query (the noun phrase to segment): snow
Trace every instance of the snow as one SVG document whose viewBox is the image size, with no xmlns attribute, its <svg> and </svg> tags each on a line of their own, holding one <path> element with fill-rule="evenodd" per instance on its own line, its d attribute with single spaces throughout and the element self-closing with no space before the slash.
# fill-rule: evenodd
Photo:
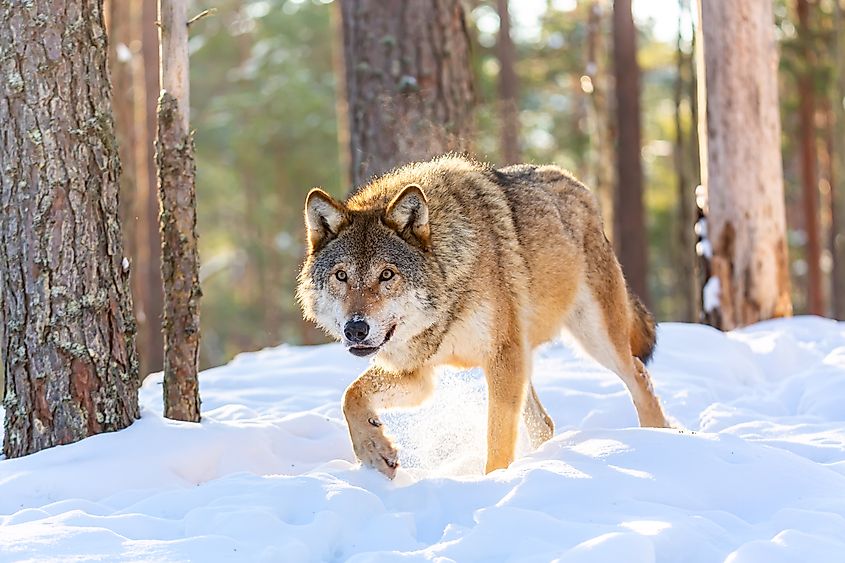
<svg viewBox="0 0 845 563">
<path fill-rule="evenodd" d="M 484 476 L 485 386 L 479 372 L 443 372 L 434 400 L 420 409 L 388 412 L 383 418 L 400 446 L 403 466 L 394 482 L 354 463 L 339 404 L 343 388 L 367 365 L 335 345 L 305 348 L 287 346 L 238 356 L 231 364 L 201 373 L 204 419 L 201 425 L 168 421 L 161 417 L 161 376 L 148 378 L 141 392 L 143 418 L 125 431 L 95 437 L 19 459 L 0 461 L 0 561 L 410 561 L 713 562 L 748 563 L 845 561 L 845 324 L 813 317 L 767 322 L 726 334 L 699 325 L 662 324 L 651 374 L 676 429 L 638 429 L 632 404 L 617 377 L 555 342 L 535 353 L 535 385 L 557 425 L 557 436 L 533 453 L 522 439 L 520 456 L 510 468 Z"/>
<path fill-rule="evenodd" d="M 710 276 L 702 289 L 703 301 L 703 308 L 706 313 L 709 313 L 720 308 L 721 287 L 719 278 L 715 276 Z"/>
</svg>

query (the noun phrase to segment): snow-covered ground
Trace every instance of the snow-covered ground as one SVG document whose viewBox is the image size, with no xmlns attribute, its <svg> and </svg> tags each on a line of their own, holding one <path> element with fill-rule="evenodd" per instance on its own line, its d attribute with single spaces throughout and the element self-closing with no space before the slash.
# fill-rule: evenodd
<svg viewBox="0 0 845 563">
<path fill-rule="evenodd" d="M 384 418 L 401 448 L 402 469 L 394 482 L 355 464 L 339 406 L 342 390 L 366 365 L 334 345 L 307 348 L 283 347 L 239 356 L 229 365 L 202 373 L 203 424 L 172 423 L 161 418 L 160 377 L 149 378 L 142 389 L 143 417 L 129 429 L 19 459 L 0 461 L 0 560 L 5 561 L 412 561 L 755 562 L 845 562 L 845 323 L 807 317 L 763 323 L 728 335 L 697 325 L 665 324 L 660 326 L 658 351 L 651 369 L 655 386 L 678 430 L 638 429 L 633 408 L 618 378 L 559 344 L 550 344 L 535 353 L 535 381 L 541 398 L 558 425 L 555 438 L 533 453 L 522 443 L 521 457 L 508 469 L 483 476 L 485 388 L 479 372 L 443 372 L 434 401 L 420 409 L 386 414 Z"/>
</svg>

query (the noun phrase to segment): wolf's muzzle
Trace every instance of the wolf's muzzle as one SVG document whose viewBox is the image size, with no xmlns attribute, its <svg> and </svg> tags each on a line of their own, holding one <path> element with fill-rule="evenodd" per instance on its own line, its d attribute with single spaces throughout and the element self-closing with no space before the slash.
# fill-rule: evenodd
<svg viewBox="0 0 845 563">
<path fill-rule="evenodd" d="M 347 350 L 354 355 L 360 357 L 365 357 L 375 353 L 385 344 L 391 339 L 396 327 L 395 323 L 387 332 L 382 343 L 377 346 L 365 346 L 355 345 L 347 346 Z M 348 326 L 351 323 L 347 323 Z"/>
</svg>

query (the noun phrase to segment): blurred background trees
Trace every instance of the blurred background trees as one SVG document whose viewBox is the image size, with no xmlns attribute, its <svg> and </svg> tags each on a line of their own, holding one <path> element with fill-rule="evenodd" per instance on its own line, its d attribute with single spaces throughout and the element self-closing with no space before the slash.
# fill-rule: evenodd
<svg viewBox="0 0 845 563">
<path fill-rule="evenodd" d="M 323 342 L 323 336 L 303 321 L 292 297 L 303 249 L 302 204 L 307 189 L 319 185 L 340 197 L 350 188 L 350 159 L 343 149 L 350 141 L 349 73 L 362 73 L 362 64 L 344 65 L 343 14 L 328 0 L 195 0 L 191 10 L 218 9 L 191 32 L 192 126 L 196 128 L 197 192 L 203 302 L 201 365 L 219 365 L 240 351 L 279 344 Z M 621 148 L 616 81 L 614 64 L 613 3 L 607 0 L 541 0 L 510 2 L 508 21 L 501 17 L 509 5 L 501 0 L 463 1 L 474 99 L 472 153 L 499 165 L 517 159 L 528 162 L 554 162 L 573 171 L 598 192 L 610 236 L 617 239 L 612 200 L 625 179 L 617 180 L 616 158 Z M 796 313 L 811 312 L 810 283 L 820 287 L 822 313 L 845 315 L 845 200 L 845 123 L 842 104 L 845 82 L 841 6 L 834 0 L 774 0 L 774 27 L 780 55 L 779 72 L 782 153 L 792 299 Z M 702 278 L 694 272 L 695 185 L 699 184 L 695 61 L 693 56 L 695 3 L 688 0 L 632 1 L 636 53 L 623 64 L 639 66 L 640 163 L 642 171 L 642 249 L 650 304 L 659 320 L 699 320 Z M 144 76 L 144 57 L 154 57 L 145 38 L 154 20 L 122 32 L 112 15 L 112 71 L 116 101 L 131 88 L 132 111 L 115 108 L 119 134 L 122 113 L 131 114 L 137 137 L 151 101 L 138 102 L 143 95 L 157 97 L 158 86 Z M 146 157 L 140 143 L 123 142 L 124 171 L 133 170 L 135 187 L 125 187 L 122 203 L 135 225 L 126 235 L 132 242 L 134 274 L 140 278 L 159 246 L 143 236 L 150 217 L 143 162 L 152 159 L 151 139 Z M 147 1 L 112 1 L 112 9 L 143 19 Z M 143 318 L 156 334 L 155 296 L 142 297 Z M 142 358 L 152 370 L 160 366 L 160 356 L 143 352 L 145 332 L 139 334 Z M 381 34 L 381 48 L 396 48 L 404 37 L 394 32 Z M 134 292 L 153 291 L 161 285 L 138 283 Z M 808 88 L 813 95 L 812 108 L 800 110 Z M 624 215 L 632 209 L 624 204 L 615 211 Z M 818 253 L 808 246 L 816 234 Z"/>
</svg>

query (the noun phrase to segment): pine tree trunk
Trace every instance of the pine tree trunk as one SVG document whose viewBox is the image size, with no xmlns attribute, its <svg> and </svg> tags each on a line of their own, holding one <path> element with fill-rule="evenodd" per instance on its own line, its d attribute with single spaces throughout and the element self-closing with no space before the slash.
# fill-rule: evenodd
<svg viewBox="0 0 845 563">
<path fill-rule="evenodd" d="M 804 63 L 798 77 L 802 189 L 803 197 L 804 227 L 806 236 L 805 259 L 807 266 L 807 309 L 810 314 L 823 315 L 824 311 L 820 258 L 821 252 L 819 216 L 819 193 L 817 177 L 817 156 L 815 118 L 816 109 L 813 76 L 815 68 L 815 58 L 810 44 L 811 38 L 809 23 L 809 6 L 806 0 L 797 0 L 796 6 L 799 19 L 799 36 Z"/>
<path fill-rule="evenodd" d="M 649 298 L 647 279 L 647 232 L 643 202 L 643 179 L 641 157 L 640 94 L 640 72 L 637 60 L 637 48 L 636 33 L 631 8 L 631 0 L 615 0 L 613 10 L 614 68 L 616 80 L 617 150 L 617 188 L 615 192 L 614 216 L 615 220 L 614 240 L 622 267 L 630 288 L 648 306 Z"/>
<path fill-rule="evenodd" d="M 70 443 L 94 434 L 126 428 L 138 415 L 138 369 L 134 335 L 135 328 L 118 211 L 120 167 L 113 125 L 102 0 L 67 0 L 59 11 L 46 1 L 6 3 L 0 13 L 0 46 L 3 81 L 0 85 L 0 217 L 0 273 L 6 330 L 2 348 L 6 377 L 4 453 L 9 457 L 25 455 L 51 446 Z"/>
<path fill-rule="evenodd" d="M 820 111 L 823 125 L 818 150 L 818 159 L 820 175 L 819 185 L 820 189 L 820 210 L 822 210 L 820 220 L 820 236 L 822 245 L 826 245 L 831 261 L 830 275 L 822 288 L 825 306 L 824 316 L 834 317 L 834 297 L 832 293 L 835 273 L 832 262 L 835 245 L 835 221 L 833 216 L 835 212 L 834 192 L 833 187 L 836 182 L 836 175 L 833 152 L 834 148 L 835 123 L 834 112 L 829 98 L 819 97 Z M 825 271 L 822 267 L 822 276 Z"/>
<path fill-rule="evenodd" d="M 698 52 L 699 132 L 702 178 L 707 198 L 706 212 L 708 236 L 712 249 L 710 290 L 718 297 L 705 311 L 707 320 L 711 325 L 727 330 L 766 319 L 791 315 L 781 153 L 777 77 L 777 54 L 774 32 L 772 5 L 768 2 L 734 2 L 727 0 L 710 0 L 699 4 Z"/>
<path fill-rule="evenodd" d="M 374 176 L 411 161 L 425 160 L 448 151 L 463 151 L 467 149 L 471 130 L 473 94 L 470 63 L 469 40 L 463 9 L 460 0 L 361 0 L 353 2 L 341 2 L 350 136 L 352 184 L 359 186 Z"/>
<path fill-rule="evenodd" d="M 134 127 L 134 88 L 132 68 L 133 64 L 130 46 L 136 38 L 130 0 L 105 0 L 104 13 L 109 44 L 109 67 L 113 94 L 112 104 L 121 169 L 120 182 L 120 217 L 124 235 L 124 249 L 128 257 L 134 256 L 136 240 L 135 223 L 136 212 L 134 166 L 134 146 L 136 142 Z M 138 306 L 138 297 L 133 290 L 133 302 Z M 139 355 L 143 356 L 139 340 Z"/>
<path fill-rule="evenodd" d="M 201 295 L 199 283 L 199 260 L 197 247 L 194 145 L 188 126 L 189 97 L 187 23 L 186 3 L 180 0 L 159 0 L 161 85 L 162 89 L 157 112 L 158 125 L 156 158 L 161 209 L 160 222 L 162 245 L 162 275 L 165 299 L 164 314 L 164 413 L 167 418 L 196 422 L 200 421 L 200 401 L 197 375 L 198 369 L 200 335 L 199 302 Z"/>
<path fill-rule="evenodd" d="M 161 274 L 161 243 L 158 218 L 159 204 L 154 146 L 157 132 L 156 106 L 160 89 L 158 72 L 159 62 L 158 50 L 157 5 L 153 0 L 131 0 L 134 17 L 139 27 L 137 31 L 140 41 L 135 55 L 134 78 L 137 88 L 135 92 L 135 128 L 137 139 L 135 146 L 135 176 L 137 181 L 136 208 L 138 216 L 136 258 L 137 266 L 134 270 L 133 286 L 142 300 L 138 309 L 142 378 L 152 372 L 162 370 L 164 349 L 162 329 L 164 300 Z"/>
<path fill-rule="evenodd" d="M 603 217 L 605 233 L 610 241 L 614 241 L 614 223 L 613 204 L 615 179 L 614 163 L 613 130 L 608 92 L 611 88 L 606 62 L 605 27 L 602 23 L 605 16 L 603 12 L 603 1 L 593 0 L 588 7 L 586 76 L 590 77 L 589 107 L 588 114 L 590 123 L 592 172 L 591 186 L 595 191 L 600 203 Z"/>
<path fill-rule="evenodd" d="M 330 7 L 330 22 L 334 36 L 332 40 L 332 64 L 334 72 L 335 87 L 335 114 L 337 130 L 338 153 L 340 168 L 341 185 L 346 187 L 348 192 L 352 190 L 350 151 L 349 112 L 348 108 L 345 78 L 343 35 L 343 24 L 340 2 L 334 2 Z"/>
<path fill-rule="evenodd" d="M 153 164 L 152 148 L 155 131 L 150 134 L 147 121 L 148 88 L 142 37 L 144 24 L 153 30 L 155 40 L 153 46 L 157 50 L 157 40 L 154 8 L 152 14 L 147 14 L 144 0 L 109 0 L 105 3 L 110 44 L 110 66 L 114 94 L 113 105 L 122 171 L 121 178 L 121 220 L 124 230 L 124 250 L 130 258 L 132 294 L 138 328 L 136 338 L 139 357 L 139 369 L 142 380 L 149 372 L 162 370 L 160 250 L 157 220 L 158 202 L 154 173 L 150 176 L 150 168 Z M 154 105 L 158 89 L 157 74 L 151 100 Z M 153 73 L 157 68 L 157 54 L 153 64 Z M 150 277 L 151 267 L 155 277 Z M 151 238 L 150 223 L 153 229 Z"/>
<path fill-rule="evenodd" d="M 834 138 L 832 154 L 835 173 L 831 186 L 831 237 L 830 244 L 832 259 L 832 313 L 836 318 L 845 320 L 845 109 L 842 104 L 842 97 L 845 92 L 845 19 L 841 2 L 837 0 L 834 4 L 835 34 L 834 71 L 835 75 L 834 98 L 831 103 L 834 112 L 835 128 L 836 133 Z"/>
<path fill-rule="evenodd" d="M 499 87 L 501 158 L 501 164 L 515 164 L 520 162 L 519 131 L 518 86 L 518 79 L 515 68 L 516 62 L 516 53 L 510 30 L 510 23 L 509 4 L 508 0 L 497 0 L 497 9 L 500 21 L 498 39 L 496 48 L 499 65 Z"/>
<path fill-rule="evenodd" d="M 695 220 L 694 213 L 694 184 L 688 169 L 688 154 L 691 150 L 687 143 L 683 122 L 682 107 L 686 92 L 685 85 L 688 78 L 690 67 L 687 55 L 683 52 L 683 40 L 682 25 L 684 14 L 689 13 L 689 0 L 679 0 L 678 32 L 676 46 L 676 69 L 677 75 L 674 90 L 675 143 L 674 152 L 674 163 L 677 180 L 677 191 L 676 234 L 674 238 L 675 260 L 677 276 L 677 295 L 681 298 L 679 319 L 691 323 L 696 319 L 697 299 L 697 291 L 695 279 L 695 255 L 692 251 L 695 246 L 693 238 Z"/>
</svg>

